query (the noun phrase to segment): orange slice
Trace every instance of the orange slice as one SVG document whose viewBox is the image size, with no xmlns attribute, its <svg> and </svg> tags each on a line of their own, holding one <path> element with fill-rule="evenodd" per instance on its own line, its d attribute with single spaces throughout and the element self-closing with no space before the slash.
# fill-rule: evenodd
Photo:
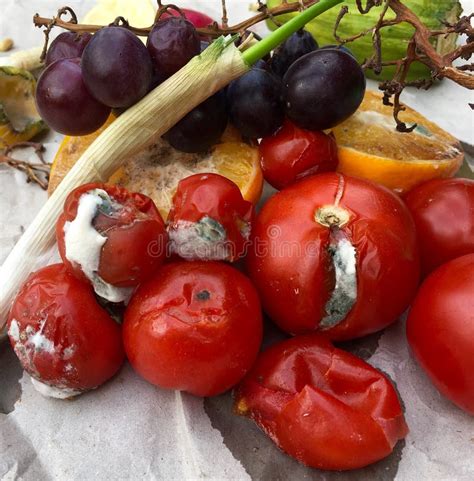
<svg viewBox="0 0 474 481">
<path fill-rule="evenodd" d="M 238 185 L 245 199 L 256 204 L 260 197 L 263 185 L 263 176 L 260 166 L 258 149 L 241 142 L 235 131 L 229 129 L 223 136 L 223 143 L 215 145 L 209 152 L 201 154 L 190 154 L 177 151 L 162 139 L 126 161 L 108 181 L 149 196 L 153 199 L 165 220 L 171 207 L 171 202 L 179 180 L 197 173 L 216 173 L 227 177 Z M 60 145 L 52 166 L 48 192 L 52 193 L 62 179 L 86 149 L 107 126 L 107 124 L 92 135 L 80 137 L 65 137 Z M 112 122 L 114 118 L 109 118 L 108 123 Z"/>
<path fill-rule="evenodd" d="M 401 133 L 396 131 L 392 108 L 382 104 L 382 93 L 367 91 L 363 102 L 358 111 L 346 121 L 333 129 L 339 148 L 339 171 L 345 174 L 374 181 L 402 194 L 419 184 L 435 178 L 453 177 L 462 164 L 464 155 L 459 141 L 414 110 L 408 107 L 400 116 L 408 124 L 416 123 L 418 127 L 411 133 Z"/>
</svg>

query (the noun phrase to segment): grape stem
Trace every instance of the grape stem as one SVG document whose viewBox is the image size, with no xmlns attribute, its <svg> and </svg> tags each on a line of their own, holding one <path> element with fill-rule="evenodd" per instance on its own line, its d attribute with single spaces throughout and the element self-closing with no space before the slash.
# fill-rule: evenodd
<svg viewBox="0 0 474 481">
<path fill-rule="evenodd" d="M 38 184 L 42 189 L 46 190 L 48 186 L 48 182 L 50 170 L 50 165 L 44 160 L 43 153 L 45 149 L 42 144 L 34 142 L 18 142 L 8 147 L 2 152 L 0 152 L 0 164 L 6 164 L 13 168 L 25 173 L 27 178 L 28 183 L 32 182 Z M 20 160 L 13 157 L 12 154 L 17 148 L 33 148 L 36 155 L 40 162 L 29 162 Z"/>
<path fill-rule="evenodd" d="M 318 0 L 301 0 L 301 2 L 293 3 L 283 3 L 273 8 L 269 8 L 264 5 L 260 9 L 259 13 L 244 21 L 232 26 L 219 26 L 217 22 L 205 27 L 197 28 L 198 33 L 203 36 L 218 37 L 222 35 L 241 33 L 258 23 L 279 15 L 300 11 L 302 7 L 309 8 L 318 3 Z M 66 21 L 60 18 L 60 15 L 50 18 L 42 17 L 37 13 L 33 18 L 34 25 L 40 27 L 57 26 L 66 30 L 81 33 L 87 32 L 94 33 L 103 28 L 103 25 L 94 25 L 80 24 L 76 22 Z M 142 28 L 133 27 L 129 25 L 127 28 L 139 36 L 148 36 L 153 26 Z M 321 0 L 319 3 L 325 3 L 325 0 Z"/>
</svg>

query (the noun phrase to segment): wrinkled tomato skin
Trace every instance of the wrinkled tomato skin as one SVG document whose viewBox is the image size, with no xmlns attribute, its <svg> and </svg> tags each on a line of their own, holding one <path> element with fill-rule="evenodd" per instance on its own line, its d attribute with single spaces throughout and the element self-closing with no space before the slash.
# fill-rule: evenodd
<svg viewBox="0 0 474 481">
<path fill-rule="evenodd" d="M 230 255 L 228 260 L 232 262 L 237 260 L 244 255 L 248 246 L 249 237 L 242 232 L 250 232 L 255 215 L 253 204 L 243 198 L 240 190 L 234 182 L 218 174 L 209 173 L 205 174 L 195 174 L 180 181 L 173 199 L 173 204 L 168 217 L 168 229 L 175 229 L 178 222 L 183 221 L 195 223 L 206 217 L 210 217 L 221 224 L 226 232 L 227 241 L 230 247 Z"/>
<path fill-rule="evenodd" d="M 467 254 L 474 253 L 474 180 L 457 178 L 451 179 L 436 179 L 423 184 L 415 188 L 406 195 L 405 200 L 411 212 L 415 222 L 419 239 L 420 253 L 423 274 L 426 275 L 442 264 L 456 258 Z"/>
<path fill-rule="evenodd" d="M 155 277 L 140 286 L 126 309 L 124 327 L 124 342 L 127 356 L 134 369 L 143 377 L 151 383 L 164 388 L 182 390 L 198 396 L 213 396 L 226 391 L 236 384 L 251 367 L 257 355 L 262 339 L 262 319 L 258 295 L 249 280 L 237 270 L 226 264 L 218 262 L 189 262 L 179 261 L 161 266 Z"/>
<path fill-rule="evenodd" d="M 95 229 L 108 238 L 101 250 L 98 274 L 106 282 L 118 287 L 128 287 L 135 286 L 152 275 L 164 261 L 166 257 L 167 235 L 164 222 L 152 199 L 142 194 L 131 192 L 119 186 L 99 183 L 88 183 L 73 190 L 66 199 L 63 213 L 59 217 L 56 227 L 56 234 L 59 252 L 64 263 L 74 275 L 85 282 L 89 282 L 79 266 L 72 263 L 67 259 L 66 254 L 64 235 L 64 225 L 76 218 L 80 197 L 84 194 L 95 189 L 101 189 L 105 191 L 116 201 L 125 207 L 118 217 L 108 216 L 102 213 L 98 213 L 93 222 Z"/>
<path fill-rule="evenodd" d="M 321 132 L 304 130 L 297 127 L 287 119 L 281 129 L 271 136 L 264 138 L 261 142 L 259 148 L 262 170 L 266 181 L 279 190 L 291 184 L 308 176 L 336 170 L 338 162 L 337 147 L 334 137 Z"/>
<path fill-rule="evenodd" d="M 404 203 L 389 190 L 368 182 L 335 173 L 328 173 L 311 177 L 289 187 L 274 195 L 262 208 L 254 224 L 252 239 L 253 245 L 247 257 L 247 266 L 250 277 L 259 292 L 264 310 L 283 330 L 293 335 L 308 333 L 319 329 L 318 325 L 325 313 L 325 306 L 334 288 L 334 279 L 328 254 L 329 228 L 315 221 L 315 211 L 322 206 L 334 204 L 336 196 L 342 192 L 339 206 L 350 213 L 350 220 L 341 229 L 356 249 L 357 300 L 345 319 L 334 327 L 319 332 L 334 340 L 345 340 L 363 336 L 384 328 L 396 320 L 405 310 L 415 295 L 419 279 L 419 260 L 414 223 Z"/>
<path fill-rule="evenodd" d="M 19 292 L 9 313 L 8 326 L 10 341 L 23 367 L 33 378 L 52 386 L 83 391 L 95 388 L 110 379 L 120 368 L 124 360 L 124 351 L 122 341 L 121 328 L 97 302 L 90 286 L 77 279 L 61 264 L 55 264 L 39 270 L 31 275 Z M 30 339 L 36 332 L 45 337 L 44 344 L 54 343 L 54 350 L 36 348 Z M 20 340 L 16 340 L 12 323 L 18 324 Z"/>
<path fill-rule="evenodd" d="M 411 308 L 407 321 L 407 338 L 414 356 L 438 390 L 463 410 L 474 416 L 474 253 L 451 261 L 443 265 L 429 275 L 422 285 Z"/>
<path fill-rule="evenodd" d="M 294 337 L 274 345 L 260 354 L 253 368 L 234 391 L 236 413 L 250 417 L 285 452 L 308 466 L 328 470 L 346 470 L 360 468 L 384 458 L 391 453 L 396 442 L 406 436 L 408 430 L 395 389 L 384 375 L 368 364 L 355 356 L 336 348 L 325 338 L 316 334 Z"/>
</svg>

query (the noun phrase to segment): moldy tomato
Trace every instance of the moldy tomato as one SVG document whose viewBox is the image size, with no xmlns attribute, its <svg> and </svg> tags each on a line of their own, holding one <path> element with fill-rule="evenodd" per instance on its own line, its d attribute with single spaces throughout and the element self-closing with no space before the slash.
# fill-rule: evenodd
<svg viewBox="0 0 474 481">
<path fill-rule="evenodd" d="M 430 275 L 421 286 L 410 311 L 407 322 L 407 337 L 413 354 L 439 391 L 465 411 L 474 415 L 474 253 L 451 261 L 441 266 Z"/>
<path fill-rule="evenodd" d="M 265 180 L 279 190 L 310 175 L 336 170 L 338 162 L 337 147 L 334 137 L 323 132 L 311 131 L 301 129 L 286 120 L 283 126 L 274 134 L 262 140 L 259 147 L 262 168 Z"/>
<path fill-rule="evenodd" d="M 179 182 L 171 210 L 168 217 L 168 231 L 170 239 L 170 250 L 181 257 L 190 260 L 220 260 L 235 261 L 245 253 L 251 230 L 251 226 L 254 216 L 254 208 L 252 203 L 244 200 L 237 185 L 221 175 L 209 173 L 193 175 L 184 179 Z"/>
<path fill-rule="evenodd" d="M 414 223 L 404 203 L 391 191 L 371 183 L 334 173 L 313 176 L 291 186 L 276 194 L 267 202 L 257 217 L 253 230 L 253 246 L 247 258 L 248 271 L 260 294 L 264 309 L 281 328 L 291 334 L 300 334 L 318 330 L 334 340 L 343 340 L 363 336 L 386 327 L 405 311 L 415 294 L 419 278 L 419 262 Z"/>
<path fill-rule="evenodd" d="M 120 302 L 130 294 L 130 290 L 122 290 L 114 288 L 134 287 L 147 278 L 158 268 L 166 256 L 166 248 L 167 236 L 163 220 L 152 200 L 147 196 L 137 193 L 132 193 L 125 189 L 114 185 L 91 183 L 78 187 L 70 193 L 65 202 L 64 211 L 58 219 L 56 230 L 59 251 L 62 259 L 68 269 L 80 279 L 92 283 L 97 294 L 113 302 Z"/>
<path fill-rule="evenodd" d="M 124 357 L 121 335 L 121 328 L 97 302 L 91 287 L 70 274 L 63 264 L 56 264 L 44 268 L 32 274 L 17 295 L 10 312 L 8 322 L 8 332 L 11 344 L 23 367 L 32 376 L 35 387 L 44 394 L 55 397 L 66 398 L 97 387 L 105 382 L 115 374 L 123 363 Z"/>
<path fill-rule="evenodd" d="M 330 470 L 345 470 L 359 468 L 380 460 L 390 454 L 397 441 L 404 438 L 408 431 L 397 395 L 389 380 L 380 372 L 354 355 L 333 347 L 331 343 L 321 336 L 313 334 L 290 339 L 272 346 L 260 355 L 252 369 L 236 389 L 235 396 L 236 413 L 250 417 L 285 452 L 308 466 Z"/>
<path fill-rule="evenodd" d="M 438 179 L 427 182 L 415 188 L 406 195 L 405 200 L 413 216 L 416 225 L 423 273 L 427 274 L 442 264 L 457 257 L 474 252 L 474 180 L 457 178 L 451 179 Z"/>
<path fill-rule="evenodd" d="M 251 367 L 258 353 L 262 337 L 262 320 L 258 295 L 249 280 L 237 270 L 224 263 L 199 261 L 191 262 L 180 261 L 162 266 L 154 277 L 140 286 L 132 298 L 125 313 L 124 332 L 124 344 L 129 361 L 137 372 L 151 383 L 161 387 L 186 391 L 198 396 L 213 396 L 226 391 L 238 382 Z"/>
</svg>

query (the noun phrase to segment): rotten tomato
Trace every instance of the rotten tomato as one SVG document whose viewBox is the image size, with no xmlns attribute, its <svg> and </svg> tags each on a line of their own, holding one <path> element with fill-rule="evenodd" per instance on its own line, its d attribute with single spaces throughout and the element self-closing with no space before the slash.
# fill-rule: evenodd
<svg viewBox="0 0 474 481">
<path fill-rule="evenodd" d="M 167 238 L 164 222 L 153 201 L 147 196 L 137 193 L 133 193 L 119 186 L 96 183 L 81 185 L 71 192 L 66 200 L 63 212 L 57 222 L 56 231 L 59 253 L 67 268 L 78 278 L 92 284 L 98 295 L 112 302 L 126 301 L 135 286 L 152 275 L 165 259 Z"/>
<path fill-rule="evenodd" d="M 121 328 L 97 302 L 91 287 L 75 277 L 61 264 L 55 264 L 39 270 L 31 275 L 17 295 L 10 312 L 8 320 L 8 333 L 11 344 L 23 367 L 30 375 L 36 388 L 43 394 L 54 397 L 67 398 L 95 388 L 104 383 L 116 373 L 124 361 L 124 354 L 121 335 Z"/>
<path fill-rule="evenodd" d="M 329 470 L 346 470 L 360 468 L 384 458 L 391 453 L 397 441 L 405 437 L 408 431 L 396 392 L 389 380 L 380 372 L 356 356 L 336 348 L 325 337 L 315 334 L 290 339 L 272 346 L 260 355 L 254 367 L 235 390 L 235 409 L 238 414 L 250 417 L 283 451 L 308 466 Z"/>
<path fill-rule="evenodd" d="M 233 262 L 243 256 L 248 246 L 252 223 L 254 216 L 254 208 L 252 203 L 245 200 L 236 184 L 221 175 L 209 173 L 192 175 L 180 181 L 173 199 L 173 205 L 168 217 L 168 232 L 170 240 L 170 252 L 188 260 L 223 260 Z"/>
<path fill-rule="evenodd" d="M 258 296 L 250 281 L 239 271 L 225 263 L 197 261 L 191 262 L 179 261 L 162 266 L 154 277 L 140 286 L 132 298 L 125 313 L 124 332 L 124 344 L 129 361 L 137 372 L 151 383 L 164 388 L 186 391 L 198 396 L 211 396 L 219 394 L 231 388 L 245 375 L 255 361 L 262 339 L 262 318 Z"/>
<path fill-rule="evenodd" d="M 248 271 L 259 292 L 265 311 L 282 329 L 294 335 L 318 330 L 333 340 L 344 340 L 362 336 L 380 330 L 396 320 L 405 311 L 416 292 L 419 279 L 419 260 L 414 223 L 408 210 L 400 198 L 387 189 L 372 183 L 335 173 L 329 173 L 314 176 L 288 187 L 270 198 L 258 215 L 252 233 L 253 246 L 247 258 Z"/>
</svg>

